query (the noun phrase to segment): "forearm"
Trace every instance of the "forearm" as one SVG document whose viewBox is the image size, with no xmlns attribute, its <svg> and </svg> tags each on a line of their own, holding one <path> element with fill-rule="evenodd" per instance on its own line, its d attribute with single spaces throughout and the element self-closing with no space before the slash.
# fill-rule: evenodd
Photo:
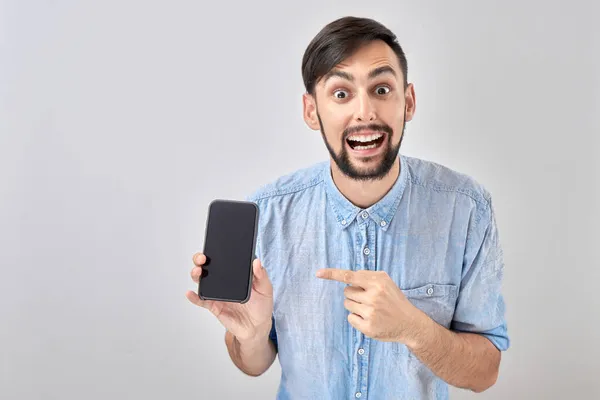
<svg viewBox="0 0 600 400">
<path fill-rule="evenodd" d="M 227 330 L 225 339 L 229 354 L 235 365 L 244 373 L 251 376 L 258 376 L 267 371 L 274 361 L 277 353 L 273 342 L 269 339 L 268 334 L 260 336 L 256 338 L 248 340 L 240 341 Z"/>
<path fill-rule="evenodd" d="M 438 376 L 449 384 L 461 388 L 469 389 L 475 392 L 481 392 L 489 388 L 496 382 L 500 361 L 500 351 L 486 338 L 477 334 L 453 332 L 438 324 L 427 316 L 424 316 L 422 329 L 413 342 L 406 344 L 412 352 Z"/>
</svg>

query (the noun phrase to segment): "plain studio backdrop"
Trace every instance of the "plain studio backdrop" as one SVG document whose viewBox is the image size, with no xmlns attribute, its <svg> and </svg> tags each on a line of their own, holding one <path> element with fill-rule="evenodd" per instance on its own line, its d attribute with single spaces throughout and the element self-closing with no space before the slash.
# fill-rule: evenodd
<svg viewBox="0 0 600 400">
<path fill-rule="evenodd" d="M 535 399 L 598 398 L 600 320 L 598 225 L 600 49 L 597 1 L 403 1 L 271 2 L 128 1 L 2 1 L 0 9 L 0 399 L 274 399 L 281 372 L 278 361 L 260 378 L 245 377 L 230 361 L 224 342 L 224 329 L 212 315 L 188 302 L 184 291 L 196 288 L 189 276 L 193 253 L 202 249 L 208 203 L 215 198 L 240 199 L 278 176 L 328 158 L 320 133 L 307 129 L 302 118 L 300 61 L 306 45 L 325 24 L 343 15 L 371 16 L 395 31 L 408 56 L 409 80 L 416 85 L 417 113 L 408 125 L 401 153 L 434 161 L 472 176 L 488 188 L 494 197 L 506 265 L 504 289 L 512 348 L 504 355 L 498 384 L 478 397 L 490 399 Z M 452 398 L 467 399 L 475 395 L 453 388 Z"/>
</svg>

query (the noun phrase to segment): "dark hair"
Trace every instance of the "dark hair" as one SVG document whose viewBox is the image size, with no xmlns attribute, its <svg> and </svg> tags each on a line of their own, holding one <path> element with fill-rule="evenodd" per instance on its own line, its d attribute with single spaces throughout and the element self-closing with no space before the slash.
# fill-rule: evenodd
<svg viewBox="0 0 600 400">
<path fill-rule="evenodd" d="M 307 92 L 314 95 L 314 89 L 317 82 L 334 67 L 355 52 L 362 45 L 373 40 L 381 40 L 390 46 L 397 55 L 404 79 L 404 86 L 407 87 L 407 61 L 403 50 L 397 41 L 396 35 L 383 25 L 373 19 L 348 16 L 338 19 L 328 24 L 315 36 L 306 49 L 302 61 L 302 74 L 305 87 Z"/>
</svg>

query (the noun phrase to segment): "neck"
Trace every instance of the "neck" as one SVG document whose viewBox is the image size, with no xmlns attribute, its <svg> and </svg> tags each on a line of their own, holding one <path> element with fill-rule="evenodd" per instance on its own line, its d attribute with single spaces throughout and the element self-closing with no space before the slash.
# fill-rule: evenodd
<svg viewBox="0 0 600 400">
<path fill-rule="evenodd" d="M 400 171 L 400 162 L 398 157 L 389 172 L 381 179 L 377 180 L 366 180 L 364 181 L 352 179 L 341 172 L 334 160 L 331 160 L 331 171 L 333 180 L 339 191 L 353 204 L 358 207 L 365 209 L 371 206 L 383 198 L 390 190 L 398 178 Z"/>
</svg>

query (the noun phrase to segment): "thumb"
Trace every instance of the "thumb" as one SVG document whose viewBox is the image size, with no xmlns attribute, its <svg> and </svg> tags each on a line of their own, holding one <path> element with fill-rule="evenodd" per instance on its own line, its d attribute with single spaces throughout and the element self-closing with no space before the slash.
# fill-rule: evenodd
<svg viewBox="0 0 600 400">
<path fill-rule="evenodd" d="M 263 266 L 260 260 L 258 258 L 253 261 L 253 271 L 254 277 L 253 286 L 256 291 L 264 295 L 272 296 L 272 286 L 266 271 Z"/>
</svg>

